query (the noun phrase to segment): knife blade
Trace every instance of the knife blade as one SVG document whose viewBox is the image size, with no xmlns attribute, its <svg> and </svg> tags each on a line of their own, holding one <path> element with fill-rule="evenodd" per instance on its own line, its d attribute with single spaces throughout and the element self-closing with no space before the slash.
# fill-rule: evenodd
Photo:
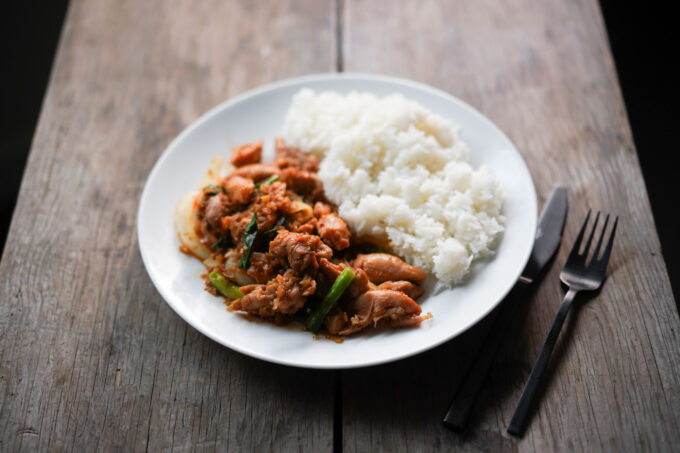
<svg viewBox="0 0 680 453">
<path fill-rule="evenodd" d="M 540 216 L 530 257 L 517 283 L 501 303 L 500 307 L 491 314 L 496 317 L 486 324 L 486 330 L 481 335 L 484 340 L 479 342 L 476 357 L 456 392 L 443 421 L 446 426 L 455 430 L 464 429 L 471 410 L 499 350 L 512 318 L 527 287 L 541 277 L 541 272 L 559 248 L 568 210 L 567 191 L 565 185 L 557 185 L 552 190 Z"/>
</svg>

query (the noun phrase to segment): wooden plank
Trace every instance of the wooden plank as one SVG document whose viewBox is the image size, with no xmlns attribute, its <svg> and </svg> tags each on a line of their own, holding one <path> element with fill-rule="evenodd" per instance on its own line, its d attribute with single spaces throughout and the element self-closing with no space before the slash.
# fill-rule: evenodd
<svg viewBox="0 0 680 453">
<path fill-rule="evenodd" d="M 232 95 L 278 78 L 335 69 L 335 5 L 331 0 L 213 1 L 91 1 L 73 0 L 70 7 L 0 270 L 0 451 L 68 450 L 82 451 L 153 450 L 287 451 L 294 450 L 327 451 L 332 447 L 333 419 L 333 374 L 270 365 L 230 351 L 204 337 L 181 320 L 160 298 L 143 268 L 136 240 L 135 220 L 141 190 L 152 165 L 169 141 L 201 113 Z"/>
<path fill-rule="evenodd" d="M 455 384 L 460 378 L 463 344 L 459 339 L 417 358 L 369 369 L 343 373 L 343 445 L 347 451 L 385 451 L 492 450 L 547 451 L 556 450 L 665 451 L 680 442 L 680 361 L 680 326 L 597 2 L 593 0 L 572 1 L 406 1 L 398 2 L 343 1 L 343 65 L 345 70 L 387 73 L 429 83 L 462 98 L 490 117 L 509 135 L 527 161 L 541 200 L 555 180 L 568 183 L 571 207 L 562 248 L 546 279 L 528 302 L 527 310 L 515 321 L 487 389 L 475 409 L 470 428 L 463 435 L 450 432 L 440 424 Z M 622 217 L 607 282 L 599 295 L 578 305 L 562 335 L 548 379 L 526 436 L 520 442 L 504 432 L 522 388 L 562 298 L 557 276 L 588 206 L 609 211 Z"/>
</svg>

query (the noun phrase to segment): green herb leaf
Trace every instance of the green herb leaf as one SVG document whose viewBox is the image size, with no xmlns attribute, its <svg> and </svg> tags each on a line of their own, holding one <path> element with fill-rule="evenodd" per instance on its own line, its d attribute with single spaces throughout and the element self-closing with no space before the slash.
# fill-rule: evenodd
<svg viewBox="0 0 680 453">
<path fill-rule="evenodd" d="M 287 220 L 285 216 L 279 218 L 277 222 L 275 227 L 271 229 L 264 232 L 263 235 L 268 236 L 272 234 L 277 232 L 279 228 L 280 228 L 284 225 Z"/>
<path fill-rule="evenodd" d="M 214 250 L 220 249 L 225 249 L 229 247 L 232 243 L 231 236 L 228 234 L 219 239 L 214 243 L 210 247 Z"/>
<path fill-rule="evenodd" d="M 257 226 L 257 215 L 258 214 L 254 213 L 252 218 L 245 231 L 243 239 L 243 246 L 245 247 L 245 251 L 241 258 L 239 262 L 239 269 L 247 269 L 248 267 L 253 245 L 258 233 Z"/>
<path fill-rule="evenodd" d="M 208 195 L 212 196 L 217 194 L 219 192 L 216 190 L 221 190 L 223 194 L 227 195 L 226 194 L 226 190 L 224 186 L 210 184 L 202 188 L 203 191 L 210 189 L 214 189 L 209 192 L 208 191 Z"/>
<path fill-rule="evenodd" d="M 259 188 L 261 185 L 268 186 L 279 180 L 281 178 L 277 175 L 272 175 L 263 181 L 255 184 L 254 188 Z"/>
</svg>

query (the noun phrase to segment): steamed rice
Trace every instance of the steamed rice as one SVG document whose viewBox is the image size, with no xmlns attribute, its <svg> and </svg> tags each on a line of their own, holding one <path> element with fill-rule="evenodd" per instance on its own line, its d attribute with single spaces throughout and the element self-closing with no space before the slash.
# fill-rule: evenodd
<svg viewBox="0 0 680 453">
<path fill-rule="evenodd" d="M 459 284 L 468 272 L 473 260 L 491 255 L 503 231 L 502 194 L 500 185 L 487 168 L 473 169 L 468 160 L 468 147 L 458 138 L 457 129 L 451 122 L 398 94 L 381 98 L 365 93 L 353 93 L 343 96 L 333 92 L 318 93 L 305 89 L 296 94 L 285 119 L 284 138 L 288 144 L 319 155 L 321 161 L 319 175 L 323 182 L 327 197 L 339 206 L 339 214 L 357 234 L 388 237 L 392 250 L 411 263 L 435 274 L 438 280 L 447 285 Z"/>
</svg>

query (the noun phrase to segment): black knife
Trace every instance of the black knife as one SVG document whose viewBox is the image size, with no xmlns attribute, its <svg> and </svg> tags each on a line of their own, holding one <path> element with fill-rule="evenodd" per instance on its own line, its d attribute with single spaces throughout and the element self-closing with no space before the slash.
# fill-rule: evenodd
<svg viewBox="0 0 680 453">
<path fill-rule="evenodd" d="M 478 394 L 493 363 L 514 313 L 526 288 L 534 282 L 540 275 L 542 270 L 559 247 L 566 219 L 568 203 L 566 186 L 559 185 L 554 187 L 548 199 L 545 204 L 539 220 L 533 248 L 529 260 L 518 281 L 495 312 L 495 318 L 488 323 L 488 330 L 481 335 L 485 338 L 480 344 L 477 356 L 457 390 L 448 411 L 443 420 L 446 426 L 455 430 L 462 430 L 465 426 L 468 417 Z"/>
</svg>

